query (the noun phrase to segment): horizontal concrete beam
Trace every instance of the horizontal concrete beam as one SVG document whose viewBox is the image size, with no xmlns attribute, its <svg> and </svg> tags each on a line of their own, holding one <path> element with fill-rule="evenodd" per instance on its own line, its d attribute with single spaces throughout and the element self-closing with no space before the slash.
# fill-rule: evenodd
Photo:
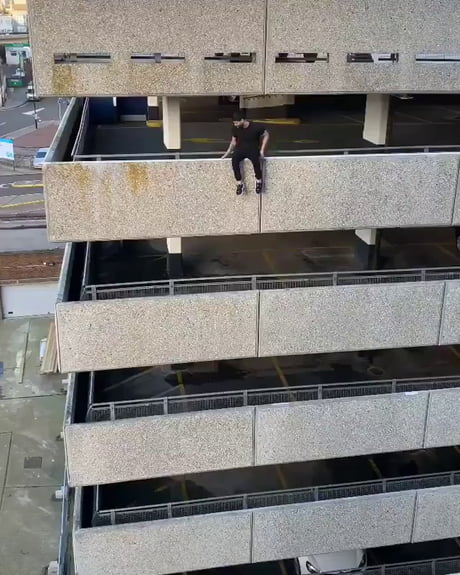
<svg viewBox="0 0 460 575">
<path fill-rule="evenodd" d="M 51 0 L 31 0 L 28 5 L 32 44 L 34 48 L 34 78 L 38 94 L 61 96 L 92 95 L 134 96 L 212 94 L 262 94 L 265 47 L 265 0 L 201 0 L 194 2 L 171 0 L 159 3 L 153 14 L 150 0 L 131 0 L 128 12 L 123 3 L 112 3 L 104 18 L 105 26 L 88 8 L 86 0 L 59 0 L 57 5 Z M 54 54 L 63 52 L 72 53 L 108 53 L 111 61 L 101 63 L 54 64 Z M 217 52 L 252 52 L 257 55 L 253 63 L 233 63 L 204 60 Z M 180 60 L 164 60 L 160 63 L 130 59 L 133 54 L 146 55 L 154 53 L 184 58 Z"/>
<path fill-rule="evenodd" d="M 287 405 L 273 405 L 216 410 L 83 424 L 66 424 L 65 435 L 69 480 L 71 486 L 82 486 L 219 470 L 361 455 L 457 445 L 460 438 L 460 389 L 413 393 L 404 393 L 291 403 Z"/>
<path fill-rule="evenodd" d="M 248 467 L 253 465 L 253 436 L 254 408 L 243 408 L 196 412 L 166 416 L 133 418 L 108 422 L 68 425 L 65 429 L 66 451 L 70 484 L 74 486 L 101 484 L 232 468 Z"/>
<path fill-rule="evenodd" d="M 267 44 L 265 93 L 307 93 L 344 92 L 366 93 L 377 92 L 387 93 L 412 91 L 423 92 L 435 92 L 456 91 L 460 90 L 460 71 L 457 64 L 423 64 L 415 61 L 416 54 L 437 52 L 457 54 L 460 49 L 458 30 L 459 24 L 454 15 L 458 9 L 457 1 L 439 0 L 417 0 L 416 9 L 409 3 L 402 3 L 398 0 L 386 0 L 384 12 L 378 3 L 365 0 L 349 0 L 345 11 L 342 0 L 320 0 L 313 2 L 298 0 L 280 3 L 276 0 L 268 0 Z M 349 52 L 385 52 L 394 50 L 399 52 L 399 63 L 348 63 L 346 57 Z M 275 63 L 278 52 L 291 52 L 295 53 L 314 52 L 329 53 L 329 62 L 303 63 Z M 456 25 L 445 26 L 455 18 Z"/>
<path fill-rule="evenodd" d="M 93 302 L 77 302 L 61 303 L 56 306 L 56 318 L 58 337 L 58 348 L 61 370 L 65 372 L 116 369 L 128 367 L 215 360 L 225 358 L 252 357 L 256 355 L 258 292 L 241 292 L 204 294 L 105 300 Z"/>
<path fill-rule="evenodd" d="M 163 575 L 230 565 L 250 563 L 251 519 L 251 511 L 244 512 L 209 515 L 168 520 L 78 530 L 74 531 L 74 553 L 76 569 L 79 575 L 124 575 L 131 573 L 138 575 Z"/>
<path fill-rule="evenodd" d="M 380 284 L 326 287 L 300 288 L 260 291 L 259 357 L 383 348 L 411 347 L 437 345 L 444 288 L 443 282 Z"/>
<path fill-rule="evenodd" d="M 460 486 L 454 486 L 297 504 L 174 519 L 92 528 L 76 529 L 74 533 L 74 554 L 79 575 L 124 575 L 131 572 L 140 575 L 160 575 L 248 563 L 271 561 L 312 554 L 399 544 L 455 537 L 460 533 Z"/>
<path fill-rule="evenodd" d="M 128 162 L 124 161 L 56 163 L 46 165 L 44 169 L 49 236 L 51 241 L 85 241 L 214 235 L 246 234 L 294 231 L 422 226 L 451 226 L 456 196 L 460 154 L 435 154 L 429 153 L 316 157 L 312 156 L 269 158 L 266 163 L 266 193 L 260 198 L 253 193 L 253 177 L 248 175 L 247 184 L 250 193 L 236 202 L 233 192 L 234 181 L 229 160 L 177 160 Z M 247 175 L 253 173 L 248 165 Z"/>
</svg>

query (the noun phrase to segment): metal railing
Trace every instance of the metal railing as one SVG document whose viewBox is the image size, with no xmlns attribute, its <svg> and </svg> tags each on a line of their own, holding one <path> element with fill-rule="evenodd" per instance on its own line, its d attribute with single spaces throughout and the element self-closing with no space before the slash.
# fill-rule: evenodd
<svg viewBox="0 0 460 575">
<path fill-rule="evenodd" d="M 434 559 L 408 562 L 401 563 L 387 564 L 376 566 L 370 566 L 365 570 L 366 575 L 450 575 L 456 573 L 460 573 L 460 556 L 455 556 L 451 557 Z"/>
<path fill-rule="evenodd" d="M 211 498 L 137 507 L 105 510 L 95 509 L 93 514 L 92 527 L 176 518 L 233 511 L 239 511 L 259 508 L 288 505 L 354 497 L 391 493 L 404 491 L 456 485 L 460 484 L 460 472 L 451 472 L 386 479 L 285 490 L 255 493 L 231 496 Z"/>
<path fill-rule="evenodd" d="M 86 417 L 86 422 L 113 421 L 122 419 L 183 413 L 201 411 L 305 401 L 324 399 L 334 399 L 386 394 L 454 388 L 460 387 L 460 376 L 455 377 L 447 376 L 432 378 L 419 378 L 384 380 L 375 380 L 359 382 L 326 384 L 247 390 L 189 395 L 171 396 L 139 400 L 132 400 L 115 402 L 93 403 L 94 393 L 94 372 L 90 377 L 90 384 L 89 405 Z"/>
<path fill-rule="evenodd" d="M 82 285 L 81 300 L 99 300 L 140 297 L 152 297 L 257 290 L 318 287 L 325 286 L 360 285 L 430 281 L 456 280 L 460 278 L 460 267 L 453 267 L 445 268 L 435 268 L 338 272 L 282 274 L 230 276 L 161 280 L 153 281 L 95 285 Z"/>
<path fill-rule="evenodd" d="M 85 141 L 89 126 L 89 99 L 86 97 L 83 107 L 80 119 L 80 123 L 77 135 L 71 153 L 71 157 L 75 159 L 75 158 L 79 157 L 80 152 L 84 149 Z"/>
<path fill-rule="evenodd" d="M 307 148 L 271 150 L 268 157 L 270 159 L 280 157 L 344 155 L 355 155 L 409 153 L 445 153 L 460 152 L 460 145 L 421 145 L 417 146 L 383 146 L 352 148 L 329 148 L 311 149 Z M 72 153 L 73 161 L 132 161 L 165 160 L 196 159 L 221 159 L 226 150 L 212 151 L 179 152 L 139 153 L 117 154 L 80 154 L 77 150 L 77 144 L 81 141 L 77 135 L 77 140 L 73 150 L 78 152 Z"/>
</svg>

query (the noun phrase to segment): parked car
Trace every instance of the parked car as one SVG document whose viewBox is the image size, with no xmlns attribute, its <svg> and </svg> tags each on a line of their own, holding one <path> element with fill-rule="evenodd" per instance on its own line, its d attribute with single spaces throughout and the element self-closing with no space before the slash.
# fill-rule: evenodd
<svg viewBox="0 0 460 575">
<path fill-rule="evenodd" d="M 39 101 L 40 99 L 40 97 L 36 95 L 35 89 L 33 83 L 29 83 L 27 88 L 26 97 L 27 101 Z"/>
<path fill-rule="evenodd" d="M 296 566 L 297 575 L 354 574 L 362 573 L 366 570 L 367 564 L 367 558 L 365 550 L 360 549 L 343 551 L 312 555 L 298 558 L 295 560 Z"/>
<path fill-rule="evenodd" d="M 49 149 L 50 148 L 40 148 L 36 153 L 33 162 L 33 167 L 38 169 L 42 169 L 45 159 L 46 156 Z"/>
</svg>

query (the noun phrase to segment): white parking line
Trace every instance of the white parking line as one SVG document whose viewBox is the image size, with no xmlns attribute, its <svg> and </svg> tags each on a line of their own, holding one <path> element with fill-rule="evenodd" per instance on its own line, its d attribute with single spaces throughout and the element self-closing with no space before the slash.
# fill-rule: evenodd
<svg viewBox="0 0 460 575">
<path fill-rule="evenodd" d="M 37 110 L 31 110 L 27 112 L 24 112 L 21 114 L 26 115 L 34 115 L 35 111 L 37 113 L 44 110 L 46 108 L 42 107 L 40 108 L 35 109 Z"/>
</svg>

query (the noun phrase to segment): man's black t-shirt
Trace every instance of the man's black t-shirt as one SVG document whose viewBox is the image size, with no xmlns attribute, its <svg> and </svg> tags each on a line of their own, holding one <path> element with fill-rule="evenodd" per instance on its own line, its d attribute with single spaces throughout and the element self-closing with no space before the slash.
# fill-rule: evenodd
<svg viewBox="0 0 460 575">
<path fill-rule="evenodd" d="M 236 146 L 236 151 L 248 153 L 254 153 L 259 151 L 260 147 L 260 139 L 265 131 L 265 128 L 260 124 L 255 124 L 251 122 L 246 128 L 243 127 L 239 128 L 234 126 L 232 130 L 232 136 L 235 137 L 237 141 Z"/>
</svg>

